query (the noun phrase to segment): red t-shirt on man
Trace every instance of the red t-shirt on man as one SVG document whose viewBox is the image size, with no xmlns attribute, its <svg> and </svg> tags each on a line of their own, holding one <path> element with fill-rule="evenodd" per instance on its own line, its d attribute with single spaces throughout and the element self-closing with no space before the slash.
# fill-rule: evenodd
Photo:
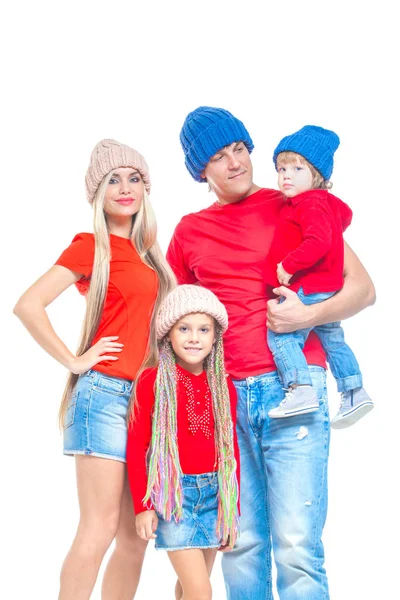
<svg viewBox="0 0 400 600">
<path fill-rule="evenodd" d="M 305 294 L 329 292 L 335 292 L 341 289 L 343 284 L 344 250 L 343 233 L 350 224 L 352 219 L 352 211 L 344 202 L 326 190 L 315 189 L 307 191 L 285 200 L 280 211 L 278 223 L 268 257 L 266 268 L 266 283 L 272 287 L 279 286 L 276 272 L 277 264 L 281 262 L 286 272 L 293 275 L 290 281 L 290 289 L 297 291 L 301 286 Z"/>
<path fill-rule="evenodd" d="M 240 379 L 276 370 L 273 358 L 267 344 L 266 311 L 267 293 L 264 276 L 266 262 L 277 224 L 284 197 L 278 190 L 261 189 L 237 203 L 222 205 L 217 202 L 202 211 L 184 216 L 176 228 L 167 252 L 167 259 L 175 273 L 180 284 L 198 284 L 213 291 L 227 309 L 229 320 L 229 327 L 224 337 L 224 345 L 227 371 L 235 378 Z M 324 353 L 317 335 L 311 331 L 304 348 L 308 363 L 325 367 Z"/>
</svg>

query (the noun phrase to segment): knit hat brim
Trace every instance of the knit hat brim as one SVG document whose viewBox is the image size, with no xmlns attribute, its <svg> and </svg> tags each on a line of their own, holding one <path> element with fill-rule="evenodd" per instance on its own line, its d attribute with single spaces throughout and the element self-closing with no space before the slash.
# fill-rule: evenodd
<svg viewBox="0 0 400 600">
<path fill-rule="evenodd" d="M 340 139 L 335 132 L 315 126 L 307 125 L 298 131 L 282 139 L 276 148 L 273 155 L 273 159 L 276 169 L 278 155 L 283 152 L 293 152 L 302 156 L 318 171 L 325 180 L 329 180 L 333 170 L 334 161 L 333 156 L 340 143 Z"/>
<path fill-rule="evenodd" d="M 223 334 L 227 330 L 228 326 L 228 316 L 225 307 L 211 291 L 205 288 L 194 285 L 181 285 L 172 290 L 167 296 L 160 307 L 157 318 L 156 327 L 157 340 L 161 340 L 183 316 L 194 313 L 204 313 L 213 317 L 220 326 Z"/>
<path fill-rule="evenodd" d="M 130 167 L 137 170 L 141 176 L 147 193 L 150 193 L 151 184 L 148 166 L 143 156 L 136 150 L 126 145 L 111 139 L 104 139 L 97 144 L 92 152 L 90 164 L 85 179 L 87 196 L 89 203 L 92 203 L 98 188 L 103 178 L 115 169 L 126 167 Z"/>
<path fill-rule="evenodd" d="M 202 174 L 210 160 L 219 150 L 235 142 L 244 142 L 250 154 L 255 147 L 250 136 L 243 123 L 226 110 L 212 107 L 200 107 L 187 116 L 180 135 L 181 144 L 185 154 L 185 164 L 189 172 L 197 182 L 206 182 Z"/>
</svg>

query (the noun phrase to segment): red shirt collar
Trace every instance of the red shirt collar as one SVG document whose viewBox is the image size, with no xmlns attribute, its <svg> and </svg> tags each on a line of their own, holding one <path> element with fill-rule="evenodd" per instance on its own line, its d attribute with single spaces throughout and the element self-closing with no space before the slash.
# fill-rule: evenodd
<svg viewBox="0 0 400 600">
<path fill-rule="evenodd" d="M 322 189 L 315 189 L 313 190 L 308 190 L 297 195 L 292 198 L 286 198 L 286 202 L 294 204 L 292 205 L 295 206 L 300 202 L 305 199 L 309 199 L 310 197 L 316 199 L 327 200 L 328 190 Z"/>
<path fill-rule="evenodd" d="M 196 375 L 188 371 L 178 364 L 176 364 L 176 369 L 181 372 L 181 374 L 189 377 L 193 379 L 199 378 L 203 380 L 207 381 L 207 374 L 205 370 L 204 370 L 198 375 Z"/>
</svg>

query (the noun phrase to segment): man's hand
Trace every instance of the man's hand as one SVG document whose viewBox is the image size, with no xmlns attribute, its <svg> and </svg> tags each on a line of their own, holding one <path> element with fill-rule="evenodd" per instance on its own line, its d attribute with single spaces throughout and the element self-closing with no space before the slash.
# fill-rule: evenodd
<svg viewBox="0 0 400 600">
<path fill-rule="evenodd" d="M 280 303 L 278 298 L 267 301 L 267 327 L 277 333 L 287 333 L 306 328 L 313 327 L 314 309 L 314 305 L 304 305 L 294 291 L 282 286 L 273 290 L 276 295 L 285 297 L 285 301 Z"/>
<path fill-rule="evenodd" d="M 153 510 L 146 510 L 146 511 L 139 513 L 135 518 L 136 531 L 139 537 L 144 540 L 147 541 L 151 539 L 155 539 L 157 537 L 155 533 L 158 525 L 158 518 L 156 512 Z"/>
<path fill-rule="evenodd" d="M 276 270 L 278 280 L 281 285 L 286 285 L 284 286 L 290 285 L 290 280 L 293 275 L 286 272 L 286 271 L 283 267 L 281 262 L 277 266 L 277 272 Z"/>
</svg>

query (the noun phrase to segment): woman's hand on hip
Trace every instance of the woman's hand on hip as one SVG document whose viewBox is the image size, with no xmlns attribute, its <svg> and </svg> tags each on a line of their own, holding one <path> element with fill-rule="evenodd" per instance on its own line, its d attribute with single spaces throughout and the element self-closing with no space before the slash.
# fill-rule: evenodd
<svg viewBox="0 0 400 600">
<path fill-rule="evenodd" d="M 80 374 L 84 373 L 102 361 L 117 361 L 118 357 L 109 353 L 118 353 L 122 351 L 124 345 L 122 343 L 118 343 L 119 336 L 109 336 L 101 338 L 88 350 L 83 354 L 72 359 L 69 369 L 72 373 L 80 375 Z"/>
</svg>

